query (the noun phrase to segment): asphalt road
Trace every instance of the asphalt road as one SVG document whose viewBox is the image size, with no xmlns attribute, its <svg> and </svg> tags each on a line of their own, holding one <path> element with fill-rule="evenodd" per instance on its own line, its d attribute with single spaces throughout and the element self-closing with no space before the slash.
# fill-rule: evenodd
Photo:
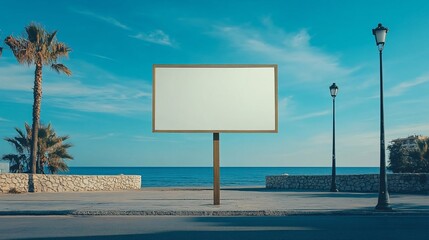
<svg viewBox="0 0 429 240">
<path fill-rule="evenodd" d="M 154 239 L 158 240 L 167 239 L 202 239 L 206 240 L 215 239 L 227 240 L 232 239 L 356 239 L 414 239 L 429 239 L 429 216 L 338 216 L 331 215 L 327 216 L 297 216 L 275 217 L 193 217 L 161 216 L 0 216 L 0 239 Z"/>
</svg>

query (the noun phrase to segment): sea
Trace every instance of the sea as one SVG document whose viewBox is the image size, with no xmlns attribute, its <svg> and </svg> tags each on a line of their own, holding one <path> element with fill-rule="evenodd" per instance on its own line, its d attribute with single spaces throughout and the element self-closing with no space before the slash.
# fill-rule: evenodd
<svg viewBox="0 0 429 240">
<path fill-rule="evenodd" d="M 213 167 L 70 167 L 69 172 L 61 174 L 82 175 L 142 175 L 142 187 L 211 187 L 213 184 Z M 265 186 L 265 176 L 272 175 L 280 175 L 284 174 L 293 175 L 331 175 L 331 167 L 220 167 L 220 177 L 221 187 L 238 187 L 261 186 Z M 337 175 L 356 174 L 379 174 L 379 167 L 336 167 Z"/>
</svg>

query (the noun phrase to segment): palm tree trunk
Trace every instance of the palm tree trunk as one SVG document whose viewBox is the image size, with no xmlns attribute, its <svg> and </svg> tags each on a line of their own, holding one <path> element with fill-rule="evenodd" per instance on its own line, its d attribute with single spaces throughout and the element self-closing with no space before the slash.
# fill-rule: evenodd
<svg viewBox="0 0 429 240">
<path fill-rule="evenodd" d="M 39 170 L 37 166 L 38 138 L 38 133 L 40 121 L 40 114 L 42 94 L 42 64 L 40 60 L 36 62 L 35 76 L 33 93 L 34 97 L 33 109 L 32 138 L 31 151 L 30 155 L 31 163 L 31 171 L 34 175 L 34 173 L 38 173 L 40 169 Z"/>
</svg>

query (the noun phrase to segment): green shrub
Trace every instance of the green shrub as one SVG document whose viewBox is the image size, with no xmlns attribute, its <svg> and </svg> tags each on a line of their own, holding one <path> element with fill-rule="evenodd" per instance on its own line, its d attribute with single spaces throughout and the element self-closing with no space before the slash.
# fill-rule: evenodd
<svg viewBox="0 0 429 240">
<path fill-rule="evenodd" d="M 396 173 L 429 173 L 429 153 L 428 149 L 429 143 L 429 138 L 424 140 L 417 140 L 417 148 L 413 149 L 404 148 L 400 142 L 396 142 L 392 143 L 388 146 L 389 154 L 389 162 L 388 169 Z"/>
</svg>

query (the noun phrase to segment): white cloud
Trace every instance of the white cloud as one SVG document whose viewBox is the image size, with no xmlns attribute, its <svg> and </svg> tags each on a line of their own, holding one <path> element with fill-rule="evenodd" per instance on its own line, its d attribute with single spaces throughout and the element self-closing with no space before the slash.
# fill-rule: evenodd
<svg viewBox="0 0 429 240">
<path fill-rule="evenodd" d="M 48 84 L 45 84 L 45 93 L 46 103 L 50 103 L 57 107 L 87 112 L 94 112 L 120 114 L 129 114 L 147 112 L 151 110 L 151 93 L 147 90 L 148 86 L 143 81 L 129 80 L 123 80 L 128 85 L 108 84 L 101 86 L 97 86 L 85 85 L 78 81 L 68 82 L 60 82 Z"/>
<path fill-rule="evenodd" d="M 313 146 L 319 145 L 323 145 L 330 144 L 332 141 L 332 133 L 328 133 L 325 132 L 309 137 L 308 142 L 309 143 Z"/>
<path fill-rule="evenodd" d="M 5 122 L 9 122 L 10 120 L 0 117 L 0 123 L 1 121 Z"/>
<path fill-rule="evenodd" d="M 279 99 L 278 106 L 279 116 L 289 116 L 291 112 L 291 104 L 293 100 L 293 96 L 289 96 Z"/>
<path fill-rule="evenodd" d="M 85 112 L 93 112 L 117 114 L 136 114 L 144 112 L 149 112 L 151 109 L 151 86 L 143 80 L 137 79 L 131 79 L 124 77 L 116 76 L 92 66 L 83 67 L 84 63 L 82 69 L 88 68 L 92 69 L 91 76 L 87 76 L 83 71 L 77 76 L 66 79 L 61 79 L 61 77 L 51 77 L 48 72 L 44 75 L 43 92 L 43 99 L 42 104 L 48 104 L 56 107 L 75 110 Z M 0 92 L 4 91 L 6 94 L 2 94 L 5 100 L 22 103 L 32 104 L 32 99 L 28 98 L 27 94 L 25 98 L 19 97 L 19 93 L 10 94 L 10 91 L 27 92 L 32 92 L 34 73 L 23 66 L 15 65 L 0 67 L 0 75 L 4 77 L 0 86 Z M 90 79 L 92 75 L 97 76 L 106 81 L 96 85 L 83 82 Z"/>
<path fill-rule="evenodd" d="M 81 10 L 73 9 L 72 11 L 76 13 L 94 18 L 102 21 L 107 23 L 125 30 L 131 30 L 131 28 L 112 17 L 108 16 L 104 16 L 87 10 Z"/>
<path fill-rule="evenodd" d="M 170 38 L 170 36 L 165 33 L 161 30 L 157 30 L 147 33 L 139 33 L 135 35 L 130 35 L 130 37 L 137 39 L 142 40 L 146 42 L 153 43 L 161 45 L 169 46 L 173 46 L 173 44 Z"/>
<path fill-rule="evenodd" d="M 116 62 L 116 60 L 109 57 L 93 53 L 87 53 L 88 55 L 102 59 L 111 61 Z"/>
<path fill-rule="evenodd" d="M 286 96 L 288 97 L 283 97 L 283 98 L 279 100 L 278 105 L 279 108 L 282 109 L 286 109 L 290 103 L 293 98 L 293 96 Z"/>
<path fill-rule="evenodd" d="M 136 32 L 138 33 L 129 35 L 129 37 L 135 38 L 143 41 L 160 45 L 169 46 L 174 46 L 173 42 L 169 35 L 162 30 L 158 29 L 148 32 L 140 32 L 124 24 L 118 20 L 112 17 L 103 15 L 86 10 L 80 10 L 72 9 L 73 12 L 100 20 L 109 24 L 120 28 L 129 31 Z M 90 54 L 90 55 L 104 59 L 113 60 L 113 59 L 103 56 L 96 54 Z"/>
<path fill-rule="evenodd" d="M 32 90 L 34 78 L 34 69 L 29 67 L 17 64 L 9 65 L 4 65 L 0 66 L 0 76 L 2 76 L 0 87 L 0 91 L 3 90 L 26 91 L 30 92 Z"/>
<path fill-rule="evenodd" d="M 399 84 L 386 91 L 385 95 L 388 97 L 399 96 L 401 95 L 409 89 L 426 83 L 429 82 L 429 74 L 424 75 L 420 76 L 413 80 L 402 82 Z"/>
<path fill-rule="evenodd" d="M 147 142 L 160 141 L 157 138 L 153 137 L 146 136 L 142 135 L 137 135 L 132 137 L 135 139 L 133 140 L 138 141 Z"/>
<path fill-rule="evenodd" d="M 308 47 L 310 39 L 310 35 L 308 34 L 307 30 L 303 29 L 301 31 L 291 37 L 291 39 L 287 41 L 285 41 L 285 44 L 289 44 L 293 47 L 300 48 L 304 47 Z"/>
<path fill-rule="evenodd" d="M 288 33 L 274 26 L 265 19 L 264 24 L 268 26 L 262 29 L 258 29 L 250 26 L 215 26 L 212 34 L 218 37 L 226 40 L 235 48 L 257 59 L 261 62 L 272 62 L 280 64 L 279 69 L 284 70 L 284 73 L 292 75 L 296 81 L 311 81 L 316 82 L 331 79 L 333 75 L 338 79 L 344 78 L 356 70 L 356 68 L 349 68 L 341 66 L 338 56 L 323 52 L 321 49 L 311 46 L 310 41 L 311 37 L 306 29 L 302 29 L 296 33 Z"/>
<path fill-rule="evenodd" d="M 397 126 L 391 129 L 386 129 L 386 140 L 390 141 L 392 139 L 410 136 L 411 135 L 422 135 L 429 136 L 429 124 L 425 123 L 417 123 L 413 124 L 409 124 Z"/>
<path fill-rule="evenodd" d="M 101 135 L 96 135 L 87 137 L 87 139 L 92 140 L 102 140 L 107 139 L 109 138 L 118 136 L 119 135 L 114 133 L 110 132 L 112 133 L 108 133 Z"/>
<path fill-rule="evenodd" d="M 307 119 L 314 118 L 327 115 L 331 112 L 328 110 L 324 111 L 314 112 L 306 114 L 299 116 L 292 117 L 289 119 L 295 121 L 298 120 L 302 120 Z"/>
</svg>

